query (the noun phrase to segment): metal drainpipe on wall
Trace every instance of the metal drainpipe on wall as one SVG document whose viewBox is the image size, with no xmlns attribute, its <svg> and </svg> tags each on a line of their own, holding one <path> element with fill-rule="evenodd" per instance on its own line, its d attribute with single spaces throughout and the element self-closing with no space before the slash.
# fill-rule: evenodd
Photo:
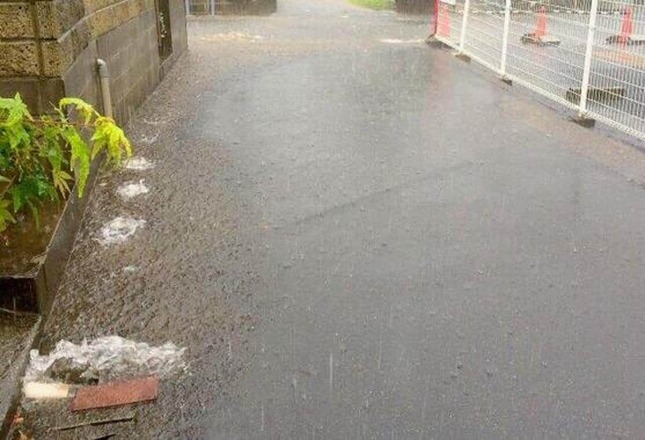
<svg viewBox="0 0 645 440">
<path fill-rule="evenodd" d="M 111 98 L 110 83 L 110 79 L 109 70 L 106 62 L 102 59 L 97 59 L 97 66 L 101 89 L 101 95 L 103 106 L 103 111 L 104 115 L 110 118 L 113 118 L 113 112 Z"/>
</svg>

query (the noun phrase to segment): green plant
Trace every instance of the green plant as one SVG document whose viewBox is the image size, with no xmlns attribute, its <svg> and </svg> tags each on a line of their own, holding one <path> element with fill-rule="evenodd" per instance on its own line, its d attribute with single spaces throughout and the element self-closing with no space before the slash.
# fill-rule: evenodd
<svg viewBox="0 0 645 440">
<path fill-rule="evenodd" d="M 0 98 L 0 232 L 4 231 L 10 223 L 15 222 L 16 215 L 28 209 L 38 222 L 40 206 L 45 202 L 57 202 L 69 195 L 74 183 L 79 196 L 83 196 L 89 175 L 92 161 L 105 150 L 108 164 L 118 165 L 132 154 L 130 143 L 122 130 L 113 119 L 101 115 L 89 104 L 78 98 L 63 98 L 51 116 L 47 115 L 35 117 L 30 114 L 19 94 L 12 98 Z"/>
<path fill-rule="evenodd" d="M 379 10 L 394 9 L 395 0 L 348 0 L 352 3 L 358 6 L 364 7 L 372 9 Z"/>
</svg>

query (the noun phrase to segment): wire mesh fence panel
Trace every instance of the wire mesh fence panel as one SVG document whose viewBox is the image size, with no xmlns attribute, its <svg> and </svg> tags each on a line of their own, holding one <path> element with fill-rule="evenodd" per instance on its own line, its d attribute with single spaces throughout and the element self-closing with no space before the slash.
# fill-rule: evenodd
<svg viewBox="0 0 645 440">
<path fill-rule="evenodd" d="M 552 3 L 544 1 L 529 5 L 522 5 L 523 9 L 517 9 L 512 13 L 509 34 L 508 63 L 507 71 L 509 76 L 563 104 L 574 107 L 578 104 L 571 100 L 571 90 L 581 89 L 588 32 L 589 4 L 584 2 L 566 4 L 563 0 L 556 6 Z"/>
<path fill-rule="evenodd" d="M 459 0 L 453 4 L 440 2 L 437 15 L 437 38 L 462 53 L 469 56 L 492 70 L 578 112 L 580 116 L 596 119 L 645 140 L 645 6 L 638 0 Z"/>
<path fill-rule="evenodd" d="M 618 128 L 640 137 L 645 137 L 645 6 L 631 3 L 603 1 L 596 28 L 596 33 L 593 44 L 587 108 L 588 114 Z"/>
<path fill-rule="evenodd" d="M 477 61 L 493 70 L 497 71 L 501 69 L 504 31 L 505 9 L 505 0 L 471 0 L 469 11 L 468 27 L 464 42 L 464 51 Z"/>
<path fill-rule="evenodd" d="M 211 0 L 186 0 L 187 12 L 192 15 L 206 15 L 212 13 Z"/>
</svg>

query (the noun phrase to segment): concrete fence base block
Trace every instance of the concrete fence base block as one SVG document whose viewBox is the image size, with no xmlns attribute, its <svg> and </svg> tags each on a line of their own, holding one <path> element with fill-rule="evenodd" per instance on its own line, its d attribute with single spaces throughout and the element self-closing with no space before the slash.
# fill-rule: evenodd
<svg viewBox="0 0 645 440">
<path fill-rule="evenodd" d="M 594 128 L 596 123 L 595 119 L 590 118 L 583 116 L 577 116 L 573 118 L 572 118 L 575 123 L 583 127 L 588 128 Z"/>
<path fill-rule="evenodd" d="M 433 35 L 428 37 L 425 41 L 427 45 L 433 48 L 446 49 L 450 47 L 445 43 L 434 36 Z"/>
<path fill-rule="evenodd" d="M 540 46 L 558 46 L 561 44 L 561 40 L 556 37 L 547 35 L 539 36 L 534 33 L 529 33 L 522 36 L 520 40 L 522 44 L 532 44 Z"/>
<path fill-rule="evenodd" d="M 613 35 L 606 38 L 606 44 L 619 44 L 631 46 L 636 46 L 645 45 L 645 35 L 633 35 L 629 36 L 617 35 Z"/>
<path fill-rule="evenodd" d="M 471 57 L 466 54 L 462 52 L 459 52 L 455 54 L 455 57 L 467 63 L 470 63 L 471 61 Z"/>
</svg>

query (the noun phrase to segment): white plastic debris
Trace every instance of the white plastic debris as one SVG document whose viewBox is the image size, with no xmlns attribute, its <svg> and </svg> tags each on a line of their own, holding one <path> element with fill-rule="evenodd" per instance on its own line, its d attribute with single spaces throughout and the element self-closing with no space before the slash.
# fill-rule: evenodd
<svg viewBox="0 0 645 440">
<path fill-rule="evenodd" d="M 127 265 L 124 269 L 123 267 L 123 272 L 127 274 L 135 273 L 139 271 L 139 267 L 137 266 L 132 265 L 128 266 Z"/>
<path fill-rule="evenodd" d="M 154 164 L 143 157 L 133 157 L 127 161 L 124 168 L 131 170 L 148 170 L 154 168 Z"/>
<path fill-rule="evenodd" d="M 25 385 L 35 382 L 53 382 L 46 374 L 47 369 L 58 359 L 68 358 L 79 364 L 85 364 L 96 371 L 102 381 L 156 375 L 163 378 L 177 372 L 183 371 L 186 367 L 183 357 L 186 348 L 180 348 L 169 342 L 158 347 L 125 339 L 118 336 L 106 336 L 89 341 L 85 340 L 79 345 L 63 340 L 58 342 L 54 350 L 49 355 L 40 355 L 37 350 L 31 350 L 30 355 L 30 362 L 25 375 Z"/>
<path fill-rule="evenodd" d="M 23 393 L 27 399 L 36 399 L 40 400 L 49 399 L 63 399 L 67 398 L 69 394 L 70 386 L 66 384 L 58 383 L 27 382 L 25 381 L 23 388 Z"/>
<path fill-rule="evenodd" d="M 146 223 L 146 220 L 118 217 L 104 225 L 99 234 L 98 241 L 105 246 L 122 243 L 126 241 L 130 237 L 136 233 L 137 229 L 144 227 Z"/>
<path fill-rule="evenodd" d="M 125 201 L 129 200 L 137 196 L 149 193 L 148 187 L 144 184 L 144 180 L 140 180 L 139 182 L 129 182 L 122 185 L 117 189 L 117 194 Z"/>
</svg>

